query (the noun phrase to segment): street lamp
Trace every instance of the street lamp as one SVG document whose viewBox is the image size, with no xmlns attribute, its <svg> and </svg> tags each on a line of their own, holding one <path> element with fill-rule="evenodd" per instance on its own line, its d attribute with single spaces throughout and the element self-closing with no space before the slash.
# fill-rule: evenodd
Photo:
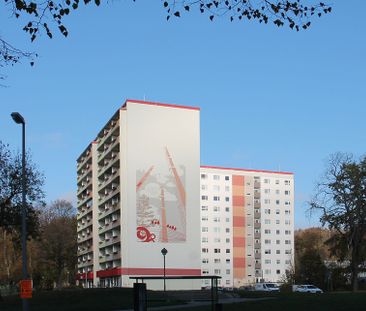
<svg viewBox="0 0 366 311">
<path fill-rule="evenodd" d="M 163 266 L 164 280 L 163 278 L 164 282 L 164 293 L 166 290 L 166 270 L 165 257 L 168 252 L 166 248 L 163 248 L 161 251 L 161 252 L 163 256 Z"/>
<path fill-rule="evenodd" d="M 27 259 L 26 238 L 26 171 L 25 167 L 26 163 L 25 158 L 25 121 L 21 114 L 17 112 L 10 113 L 15 123 L 22 124 L 22 270 L 23 280 L 28 279 L 27 264 Z M 29 309 L 28 301 L 26 298 L 22 298 L 23 307 L 23 311 L 28 311 Z"/>
</svg>

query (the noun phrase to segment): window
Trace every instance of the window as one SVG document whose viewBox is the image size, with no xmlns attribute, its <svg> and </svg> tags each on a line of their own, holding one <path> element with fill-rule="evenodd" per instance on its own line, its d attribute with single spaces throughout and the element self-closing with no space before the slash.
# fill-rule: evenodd
<svg viewBox="0 0 366 311">
<path fill-rule="evenodd" d="M 280 264 L 281 263 L 279 259 L 277 259 L 276 262 L 276 264 Z"/>
<path fill-rule="evenodd" d="M 276 240 L 276 244 L 279 245 L 280 244 L 280 240 Z"/>
<path fill-rule="evenodd" d="M 270 229 L 266 229 L 264 230 L 265 234 L 271 234 L 271 230 Z"/>
<path fill-rule="evenodd" d="M 215 239 L 214 237 L 214 242 L 217 243 L 218 243 L 222 240 L 218 237 L 216 237 Z"/>
<path fill-rule="evenodd" d="M 278 268 L 276 271 L 276 274 L 280 274 L 281 272 Z"/>
<path fill-rule="evenodd" d="M 214 212 L 219 212 L 220 211 L 220 207 L 218 206 L 214 206 L 213 209 Z"/>
<path fill-rule="evenodd" d="M 214 269 L 214 274 L 217 275 L 221 274 L 221 270 L 219 269 Z"/>
<path fill-rule="evenodd" d="M 219 233 L 220 231 L 220 227 L 214 227 L 214 231 L 215 233 Z"/>
<path fill-rule="evenodd" d="M 275 191 L 278 196 L 280 194 L 280 190 L 278 189 Z"/>
<path fill-rule="evenodd" d="M 221 191 L 220 190 L 220 186 L 218 185 L 213 185 L 213 190 L 217 192 Z"/>
<path fill-rule="evenodd" d="M 220 263 L 221 262 L 220 258 L 215 258 L 214 261 L 214 263 Z"/>
<path fill-rule="evenodd" d="M 230 208 L 229 207 L 225 207 L 225 211 L 228 212 L 230 211 Z"/>
<path fill-rule="evenodd" d="M 280 213 L 280 209 L 276 209 L 276 214 L 279 215 Z"/>
<path fill-rule="evenodd" d="M 271 270 L 269 269 L 265 269 L 265 273 L 266 275 L 271 274 Z"/>
<path fill-rule="evenodd" d="M 201 179 L 207 179 L 207 175 L 205 174 L 201 174 Z"/>
<path fill-rule="evenodd" d="M 289 245 L 290 243 L 291 245 L 291 240 L 285 240 L 285 244 Z"/>
<path fill-rule="evenodd" d="M 230 263 L 230 259 L 226 259 L 226 263 L 229 264 Z"/>
<path fill-rule="evenodd" d="M 201 206 L 201 211 L 208 211 L 208 206 Z"/>
<path fill-rule="evenodd" d="M 271 254 L 271 250 L 270 249 L 266 249 L 265 252 L 265 254 Z"/>
<path fill-rule="evenodd" d="M 285 254 L 291 254 L 291 249 L 287 250 L 285 250 Z"/>
<path fill-rule="evenodd" d="M 213 180 L 220 180 L 220 176 L 218 175 L 213 175 Z"/>
<path fill-rule="evenodd" d="M 279 235 L 280 234 L 280 230 L 276 230 L 276 234 Z"/>
<path fill-rule="evenodd" d="M 201 251 L 202 249 L 202 253 L 208 253 L 209 252 L 208 248 L 202 248 Z"/>
<path fill-rule="evenodd" d="M 230 274 L 230 269 L 226 269 L 226 274 Z"/>
<path fill-rule="evenodd" d="M 290 195 L 290 191 L 289 190 L 285 190 L 285 195 Z"/>
<path fill-rule="evenodd" d="M 285 220 L 285 224 L 288 225 L 290 225 L 290 220 L 286 219 L 288 220 Z"/>
<path fill-rule="evenodd" d="M 214 251 L 214 253 L 219 253 L 222 251 L 218 248 L 215 248 Z"/>
<path fill-rule="evenodd" d="M 280 200 L 276 200 L 276 205 L 279 205 L 280 204 Z"/>
<path fill-rule="evenodd" d="M 269 184 L 270 182 L 270 180 L 268 179 L 264 179 L 264 183 Z"/>
<path fill-rule="evenodd" d="M 279 180 L 276 180 L 275 183 L 276 184 L 278 185 L 279 184 Z"/>
<path fill-rule="evenodd" d="M 208 196 L 206 195 L 202 195 L 201 198 L 201 200 L 208 200 Z"/>
<path fill-rule="evenodd" d="M 201 190 L 207 190 L 208 188 L 208 186 L 203 184 L 201 186 Z"/>
<path fill-rule="evenodd" d="M 209 274 L 209 270 L 205 270 L 207 269 L 203 270 L 202 269 L 202 274 Z"/>
<path fill-rule="evenodd" d="M 230 238 L 226 238 L 226 243 L 230 243 Z"/>
<path fill-rule="evenodd" d="M 201 219 L 203 221 L 208 221 L 208 216 L 202 216 Z"/>
<path fill-rule="evenodd" d="M 202 230 L 200 231 L 204 232 L 208 232 L 208 227 L 202 227 Z"/>
<path fill-rule="evenodd" d="M 228 192 L 230 191 L 230 186 L 225 186 L 225 191 Z"/>
<path fill-rule="evenodd" d="M 226 285 L 230 285 L 230 280 L 227 280 L 225 281 Z"/>
<path fill-rule="evenodd" d="M 270 193 L 270 189 L 264 189 L 264 193 L 267 194 L 269 194 Z"/>
<path fill-rule="evenodd" d="M 290 205 L 291 204 L 290 201 L 285 201 L 285 205 Z"/>
<path fill-rule="evenodd" d="M 202 261 L 202 263 L 208 263 L 209 261 L 209 259 L 207 258 L 203 258 Z"/>
<path fill-rule="evenodd" d="M 266 209 L 264 210 L 265 214 L 270 214 L 271 210 L 270 212 L 270 209 Z"/>
<path fill-rule="evenodd" d="M 226 222 L 230 222 L 230 218 L 226 218 Z"/>
<path fill-rule="evenodd" d="M 290 180 L 285 180 L 284 184 L 285 182 L 285 185 L 290 185 Z"/>
<path fill-rule="evenodd" d="M 225 201 L 228 202 L 230 201 L 230 198 L 229 197 L 225 197 Z"/>
<path fill-rule="evenodd" d="M 270 204 L 270 199 L 265 199 L 264 202 L 266 204 Z"/>
<path fill-rule="evenodd" d="M 230 249 L 226 249 L 226 252 L 227 254 L 230 253 Z"/>
<path fill-rule="evenodd" d="M 276 254 L 280 254 L 281 253 L 280 250 L 276 250 Z"/>
<path fill-rule="evenodd" d="M 290 215 L 290 210 L 285 210 L 285 215 Z"/>
<path fill-rule="evenodd" d="M 229 176 L 225 176 L 225 180 L 228 181 L 230 180 L 230 177 Z"/>
<path fill-rule="evenodd" d="M 214 196 L 213 199 L 215 201 L 220 201 L 220 197 L 218 196 Z"/>
<path fill-rule="evenodd" d="M 280 220 L 278 219 L 276 219 L 276 224 L 280 224 Z"/>
<path fill-rule="evenodd" d="M 271 240 L 267 239 L 265 240 L 265 244 L 271 244 Z"/>
<path fill-rule="evenodd" d="M 202 243 L 207 243 L 208 241 L 208 237 L 202 237 Z"/>
<path fill-rule="evenodd" d="M 289 265 L 290 263 L 291 265 L 291 260 L 285 260 L 285 264 Z"/>
<path fill-rule="evenodd" d="M 285 235 L 290 235 L 291 234 L 291 230 L 285 230 Z"/>
<path fill-rule="evenodd" d="M 266 259 L 265 262 L 265 264 L 271 264 L 271 260 L 270 259 Z"/>
<path fill-rule="evenodd" d="M 271 220 L 269 219 L 265 219 L 265 224 L 271 224 Z"/>
<path fill-rule="evenodd" d="M 230 233 L 230 228 L 227 228 L 225 229 L 226 233 Z"/>
<path fill-rule="evenodd" d="M 215 222 L 220 222 L 220 217 L 214 217 L 213 220 Z"/>
</svg>

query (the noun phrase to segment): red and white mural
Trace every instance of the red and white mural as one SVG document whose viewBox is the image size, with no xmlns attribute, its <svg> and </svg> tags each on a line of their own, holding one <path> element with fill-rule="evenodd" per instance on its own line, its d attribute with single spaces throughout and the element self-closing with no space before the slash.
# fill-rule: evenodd
<svg viewBox="0 0 366 311">
<path fill-rule="evenodd" d="M 136 234 L 138 242 L 182 243 L 186 241 L 186 200 L 185 179 L 186 171 L 184 165 L 179 165 L 175 164 L 172 156 L 166 146 L 161 153 L 165 160 L 160 162 L 165 164 L 158 167 L 153 164 L 145 169 L 137 170 L 136 175 L 137 182 L 136 187 Z"/>
</svg>

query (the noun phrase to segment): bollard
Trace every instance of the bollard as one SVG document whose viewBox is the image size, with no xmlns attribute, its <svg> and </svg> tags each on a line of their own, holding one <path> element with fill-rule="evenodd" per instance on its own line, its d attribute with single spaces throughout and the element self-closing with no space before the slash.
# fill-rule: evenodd
<svg viewBox="0 0 366 311">
<path fill-rule="evenodd" d="M 134 299 L 134 311 L 147 311 L 147 306 L 146 302 L 147 300 L 146 283 L 134 283 L 133 289 Z"/>
</svg>

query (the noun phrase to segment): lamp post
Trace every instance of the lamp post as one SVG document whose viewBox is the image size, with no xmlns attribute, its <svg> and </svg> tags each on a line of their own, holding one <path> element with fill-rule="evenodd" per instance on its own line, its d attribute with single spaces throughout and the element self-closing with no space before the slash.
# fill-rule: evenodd
<svg viewBox="0 0 366 311">
<path fill-rule="evenodd" d="M 168 252 L 166 248 L 163 248 L 161 251 L 161 252 L 163 256 L 163 267 L 164 279 L 163 277 L 164 283 L 164 293 L 166 290 L 166 270 L 165 257 Z"/>
<path fill-rule="evenodd" d="M 21 114 L 17 112 L 14 112 L 10 114 L 16 124 L 22 124 L 22 240 L 22 272 L 23 280 L 28 279 L 27 264 L 26 231 L 26 171 L 25 167 L 26 163 L 25 158 L 25 121 Z M 28 311 L 29 309 L 28 301 L 26 298 L 22 298 L 23 311 Z"/>
</svg>

